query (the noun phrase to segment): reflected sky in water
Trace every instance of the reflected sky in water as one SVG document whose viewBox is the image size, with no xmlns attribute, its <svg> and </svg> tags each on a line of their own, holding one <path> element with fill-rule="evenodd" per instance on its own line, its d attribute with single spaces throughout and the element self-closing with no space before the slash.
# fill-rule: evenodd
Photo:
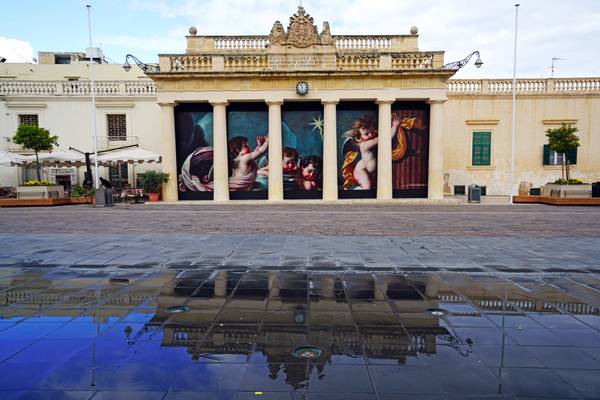
<svg viewBox="0 0 600 400">
<path fill-rule="evenodd" d="M 345 274 L 237 271 L 177 271 L 128 274 L 85 273 L 62 270 L 0 269 L 0 398 L 147 399 L 394 399 L 422 395 L 426 398 L 512 398 L 517 397 L 584 398 L 600 396 L 600 280 L 593 275 L 553 276 L 516 275 L 512 276 L 470 275 L 455 273 L 417 274 Z"/>
</svg>

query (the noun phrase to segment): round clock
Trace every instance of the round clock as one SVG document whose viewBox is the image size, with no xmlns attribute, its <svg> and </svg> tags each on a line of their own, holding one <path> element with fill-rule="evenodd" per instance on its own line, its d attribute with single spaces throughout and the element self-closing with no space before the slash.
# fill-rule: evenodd
<svg viewBox="0 0 600 400">
<path fill-rule="evenodd" d="M 296 93 L 299 95 L 305 95 L 308 93 L 309 87 L 306 81 L 301 81 L 296 84 Z"/>
</svg>

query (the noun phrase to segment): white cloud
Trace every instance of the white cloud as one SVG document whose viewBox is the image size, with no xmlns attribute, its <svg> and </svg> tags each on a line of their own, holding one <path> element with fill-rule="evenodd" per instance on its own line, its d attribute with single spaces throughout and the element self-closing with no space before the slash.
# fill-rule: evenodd
<svg viewBox="0 0 600 400">
<path fill-rule="evenodd" d="M 304 7 L 315 18 L 315 22 L 320 29 L 323 20 L 329 20 L 333 34 L 407 34 L 412 24 L 420 27 L 420 50 L 446 50 L 446 62 L 460 60 L 474 50 L 480 50 L 485 65 L 480 71 L 469 65 L 459 72 L 458 77 L 512 77 L 514 21 L 514 0 L 483 1 L 479 0 L 433 0 L 427 1 L 367 0 L 304 0 Z M 557 76 L 597 74 L 600 63 L 600 47 L 596 42 L 600 34 L 600 0 L 522 0 L 519 13 L 518 76 L 529 77 L 549 76 L 552 57 L 565 58 L 558 64 Z M 295 11 L 297 2 L 289 0 L 168 0 L 130 0 L 126 6 L 129 10 L 150 13 L 182 27 L 181 32 L 173 31 L 160 33 L 156 31 L 155 39 L 139 38 L 140 46 L 150 51 L 150 44 L 160 45 L 156 52 L 178 52 L 185 44 L 184 36 L 191 25 L 197 26 L 199 35 L 268 34 L 274 21 L 279 20 L 287 26 L 289 16 Z"/>
<path fill-rule="evenodd" d="M 32 62 L 33 54 L 33 50 L 31 45 L 29 42 L 5 37 L 0 37 L 0 57 L 4 57 L 6 60 L 6 62 L 21 63 L 26 62 Z"/>
</svg>

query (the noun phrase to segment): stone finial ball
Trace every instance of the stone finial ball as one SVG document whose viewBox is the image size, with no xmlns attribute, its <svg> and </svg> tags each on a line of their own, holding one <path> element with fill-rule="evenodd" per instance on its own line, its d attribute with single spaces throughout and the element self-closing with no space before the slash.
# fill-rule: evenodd
<svg viewBox="0 0 600 400">
<path fill-rule="evenodd" d="M 412 26 L 410 30 L 411 35 L 417 35 L 419 31 L 417 26 Z"/>
<path fill-rule="evenodd" d="M 195 36 L 197 33 L 197 28 L 193 26 L 189 28 L 189 31 L 190 35 Z"/>
</svg>

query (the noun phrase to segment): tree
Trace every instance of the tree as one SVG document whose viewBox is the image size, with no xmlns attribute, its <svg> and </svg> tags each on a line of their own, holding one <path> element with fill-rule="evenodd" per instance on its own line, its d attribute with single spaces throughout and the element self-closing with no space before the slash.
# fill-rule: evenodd
<svg viewBox="0 0 600 400">
<path fill-rule="evenodd" d="M 12 139 L 12 142 L 20 145 L 27 149 L 35 150 L 36 160 L 37 176 L 38 180 L 41 180 L 41 176 L 38 153 L 40 151 L 52 151 L 53 147 L 54 146 L 58 145 L 58 136 L 51 135 L 49 131 L 40 127 L 32 125 L 20 125 Z"/>
<path fill-rule="evenodd" d="M 576 150 L 580 145 L 578 136 L 575 134 L 578 132 L 578 128 L 571 125 L 562 124 L 561 128 L 549 129 L 546 132 L 550 149 L 562 154 L 563 156 L 563 170 L 561 170 L 562 178 L 565 178 L 565 171 L 566 173 L 566 179 L 570 179 L 569 168 L 571 161 L 567 157 L 568 153 Z"/>
</svg>

